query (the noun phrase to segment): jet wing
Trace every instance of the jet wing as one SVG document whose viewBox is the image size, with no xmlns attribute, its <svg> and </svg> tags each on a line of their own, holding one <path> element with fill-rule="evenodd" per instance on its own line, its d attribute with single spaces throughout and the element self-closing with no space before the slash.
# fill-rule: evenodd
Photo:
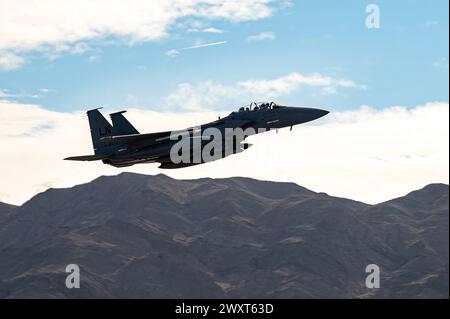
<svg viewBox="0 0 450 319">
<path fill-rule="evenodd" d="M 154 133 L 138 134 L 107 136 L 103 137 L 99 140 L 103 141 L 121 144 L 124 144 L 136 146 L 147 146 L 155 144 L 162 143 L 169 141 L 171 135 L 177 136 L 181 136 L 185 135 L 188 136 L 192 136 L 194 132 L 200 131 L 200 127 L 191 127 L 184 130 L 158 132 Z M 235 126 L 244 128 L 249 125 L 251 121 L 243 120 L 245 121 L 237 121 Z M 217 125 L 218 121 L 210 123 Z"/>
<path fill-rule="evenodd" d="M 83 156 L 78 156 L 68 157 L 63 160 L 67 160 L 82 161 L 93 161 L 100 160 L 108 158 L 108 156 L 100 155 L 85 155 Z"/>
<path fill-rule="evenodd" d="M 125 135 L 107 136 L 100 139 L 103 141 L 116 143 L 133 145 L 148 144 L 153 144 L 158 143 L 161 139 L 165 139 L 170 136 L 171 132 L 167 131 L 168 132 L 162 132 L 142 134 L 133 134 Z"/>
<path fill-rule="evenodd" d="M 176 136 L 183 135 L 187 135 L 192 134 L 192 129 L 188 130 L 176 131 L 169 131 L 152 133 L 140 134 L 121 135 L 111 136 L 107 136 L 100 139 L 103 141 L 107 141 L 115 143 L 131 145 L 138 146 L 146 146 L 164 142 L 169 141 L 172 134 Z"/>
</svg>

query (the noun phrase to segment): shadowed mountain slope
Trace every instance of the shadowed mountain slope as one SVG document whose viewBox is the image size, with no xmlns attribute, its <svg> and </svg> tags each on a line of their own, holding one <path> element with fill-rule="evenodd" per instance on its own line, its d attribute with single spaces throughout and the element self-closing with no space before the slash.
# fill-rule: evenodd
<svg viewBox="0 0 450 319">
<path fill-rule="evenodd" d="M 433 184 L 400 198 L 376 205 L 371 205 L 314 192 L 292 183 L 267 182 L 244 178 L 176 180 L 163 175 L 152 176 L 124 173 L 116 176 L 100 177 L 89 183 L 66 189 L 50 189 L 37 195 L 20 207 L 0 205 L 0 298 L 113 298 L 117 297 L 132 298 L 372 298 L 448 298 L 449 203 L 447 185 Z M 72 263 L 79 264 L 81 272 L 81 289 L 65 288 L 65 266 Z M 374 263 L 381 268 L 381 289 L 365 288 L 365 266 Z"/>
</svg>

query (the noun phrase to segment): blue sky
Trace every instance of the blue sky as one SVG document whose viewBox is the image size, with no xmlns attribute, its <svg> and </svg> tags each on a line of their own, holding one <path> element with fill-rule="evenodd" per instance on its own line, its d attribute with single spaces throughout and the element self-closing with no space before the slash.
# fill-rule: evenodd
<svg viewBox="0 0 450 319">
<path fill-rule="evenodd" d="M 0 202 L 20 204 L 49 187 L 68 187 L 89 181 L 101 175 L 113 175 L 124 171 L 148 174 L 162 173 L 156 164 L 138 165 L 119 169 L 97 162 L 71 162 L 62 160 L 69 156 L 93 154 L 89 128 L 84 110 L 103 106 L 104 116 L 113 111 L 128 109 L 127 118 L 143 133 L 179 129 L 211 121 L 253 101 L 270 100 L 286 105 L 319 107 L 331 111 L 325 118 L 297 127 L 251 137 L 248 141 L 254 145 L 244 152 L 215 162 L 163 173 L 175 178 L 246 176 L 266 180 L 294 182 L 313 190 L 372 203 L 391 199 L 434 182 L 449 183 L 449 115 L 448 0 L 359 1 L 355 0 L 300 1 L 272 0 L 112 0 L 0 0 L 0 143 L 2 150 L 0 161 Z M 367 6 L 373 2 L 380 11 L 380 28 L 366 28 Z"/>
<path fill-rule="evenodd" d="M 267 17 L 261 17 L 237 19 L 216 17 L 212 18 L 186 15 L 176 19 L 165 25 L 165 35 L 131 42 L 126 37 L 107 31 L 97 37 L 81 36 L 74 41 L 44 42 L 43 45 L 26 48 L 4 44 L 3 52 L 12 52 L 27 62 L 18 67 L 0 70 L 0 89 L 5 97 L 22 103 L 38 104 L 50 110 L 70 111 L 102 106 L 112 109 L 135 107 L 158 110 L 167 110 L 167 97 L 177 91 L 182 83 L 188 84 L 201 97 L 212 92 L 200 88 L 205 81 L 215 86 L 232 87 L 243 80 L 268 81 L 296 73 L 307 76 L 317 73 L 324 77 L 352 81 L 357 87 L 340 87 L 333 93 L 324 93 L 321 87 L 299 85 L 287 93 L 271 96 L 258 95 L 259 100 L 273 99 L 284 104 L 317 106 L 339 111 L 357 108 L 362 105 L 380 108 L 396 105 L 411 107 L 433 101 L 448 101 L 448 29 L 448 0 L 424 1 L 373 1 L 380 7 L 381 29 L 368 29 L 365 25 L 367 1 L 328 1 L 271 2 L 264 5 L 271 10 Z M 211 103 L 205 103 L 205 108 L 227 110 L 248 102 L 246 93 L 230 99 L 230 94 L 221 95 Z M 179 50 L 195 45 L 223 41 L 227 43 L 195 49 Z M 269 39 L 249 42 L 248 37 L 256 36 L 262 33 L 270 34 Z M 178 98 L 170 106 L 171 110 L 185 110 Z M 174 49 L 180 51 L 177 56 L 171 57 L 165 54 Z M 71 49 L 59 50 L 56 45 L 67 44 Z M 201 32 L 210 27 L 222 32 Z M 79 53 L 74 47 L 81 42 Z"/>
</svg>

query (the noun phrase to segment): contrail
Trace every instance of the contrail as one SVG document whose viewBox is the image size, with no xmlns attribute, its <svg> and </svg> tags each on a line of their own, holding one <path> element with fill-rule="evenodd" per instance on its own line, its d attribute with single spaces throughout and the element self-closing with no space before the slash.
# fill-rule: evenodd
<svg viewBox="0 0 450 319">
<path fill-rule="evenodd" d="M 218 45 L 227 43 L 227 41 L 220 41 L 222 42 L 217 42 L 202 44 L 192 46 L 183 48 L 179 50 L 185 50 L 201 48 L 205 47 Z"/>
<path fill-rule="evenodd" d="M 219 41 L 221 42 L 217 42 L 202 44 L 192 46 L 179 49 L 172 49 L 166 52 L 165 54 L 170 57 L 174 57 L 180 54 L 180 51 L 184 50 L 188 50 L 201 48 L 218 45 L 227 43 L 227 41 Z"/>
</svg>

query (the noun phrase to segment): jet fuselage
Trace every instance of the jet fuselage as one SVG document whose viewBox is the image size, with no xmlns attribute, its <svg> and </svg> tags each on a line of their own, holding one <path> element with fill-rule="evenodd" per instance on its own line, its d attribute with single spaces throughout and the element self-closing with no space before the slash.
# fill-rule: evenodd
<svg viewBox="0 0 450 319">
<path fill-rule="evenodd" d="M 317 119 L 327 114 L 328 111 L 314 108 L 281 106 L 273 103 L 252 103 L 249 107 L 241 108 L 225 117 L 203 125 L 182 130 L 144 134 L 139 134 L 135 128 L 122 115 L 123 111 L 111 114 L 113 126 L 108 123 L 97 109 L 87 112 L 91 128 L 91 132 L 95 155 L 66 158 L 70 160 L 101 160 L 105 163 L 118 167 L 128 166 L 140 163 L 150 163 L 157 162 L 161 163 L 160 168 L 178 168 L 200 164 L 242 152 L 252 144 L 242 143 L 248 136 L 279 128 L 290 127 Z M 180 163 L 178 159 L 173 160 L 180 155 L 174 153 L 175 146 L 184 151 L 188 150 L 190 156 L 184 156 Z M 205 151 L 206 146 L 210 151 L 210 156 Z M 180 147 L 186 145 L 191 147 Z"/>
</svg>

